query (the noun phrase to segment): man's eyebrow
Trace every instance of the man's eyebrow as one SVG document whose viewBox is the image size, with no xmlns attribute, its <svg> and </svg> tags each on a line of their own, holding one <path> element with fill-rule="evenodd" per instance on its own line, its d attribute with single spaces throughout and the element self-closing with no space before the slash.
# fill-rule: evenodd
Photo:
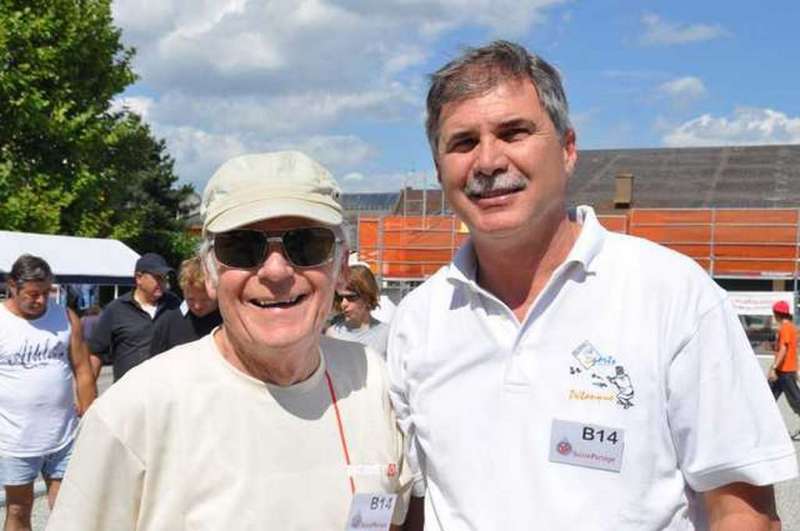
<svg viewBox="0 0 800 531">
<path fill-rule="evenodd" d="M 455 139 L 460 139 L 465 137 L 469 137 L 474 135 L 474 130 L 466 128 L 464 129 L 455 131 L 455 132 L 447 136 L 446 139 L 448 141 Z"/>
<path fill-rule="evenodd" d="M 536 123 L 532 120 L 523 118 L 515 118 L 507 121 L 503 121 L 498 125 L 498 129 L 505 129 L 524 128 L 537 129 Z"/>
</svg>

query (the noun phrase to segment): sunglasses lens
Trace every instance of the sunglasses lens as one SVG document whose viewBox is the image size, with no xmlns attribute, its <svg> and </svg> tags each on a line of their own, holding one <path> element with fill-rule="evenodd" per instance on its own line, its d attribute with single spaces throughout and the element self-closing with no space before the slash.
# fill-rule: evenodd
<svg viewBox="0 0 800 531">
<path fill-rule="evenodd" d="M 236 230 L 218 234 L 214 238 L 214 251 L 217 258 L 220 262 L 230 267 L 241 268 L 250 268 L 258 266 L 264 259 L 266 248 L 266 237 L 262 232 L 242 230 Z"/>
<path fill-rule="evenodd" d="M 321 227 L 292 229 L 284 233 L 283 244 L 286 255 L 293 264 L 302 267 L 312 267 L 321 265 L 330 259 L 335 245 L 335 235 L 332 230 Z"/>
</svg>

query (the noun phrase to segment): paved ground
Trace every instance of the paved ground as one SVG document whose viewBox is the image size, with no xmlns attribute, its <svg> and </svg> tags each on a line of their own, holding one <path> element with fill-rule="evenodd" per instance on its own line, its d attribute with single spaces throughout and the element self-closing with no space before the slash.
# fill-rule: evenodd
<svg viewBox="0 0 800 531">
<path fill-rule="evenodd" d="M 783 531 L 800 531 L 800 479 L 796 478 L 794 480 L 777 485 L 776 490 L 777 505 L 783 522 Z M 46 501 L 46 497 L 40 495 L 35 502 L 33 518 L 33 531 L 40 531 L 44 529 L 49 512 Z M 800 428 L 800 420 L 789 408 L 784 397 L 779 400 L 779 407 L 789 430 L 793 433 Z M 101 393 L 111 384 L 111 374 L 109 366 L 104 368 L 98 381 L 98 388 Z M 770 363 L 770 358 L 760 356 L 759 359 L 765 372 Z M 5 520 L 5 510 L 0 508 L 0 522 Z M 800 442 L 795 442 L 795 448 L 800 451 Z M 43 494 L 43 484 L 36 489 Z"/>
<path fill-rule="evenodd" d="M 793 480 L 776 485 L 776 497 L 778 510 L 782 520 L 784 531 L 800 531 L 800 477 Z M 796 433 L 800 428 L 800 419 L 793 413 L 789 407 L 785 397 L 781 397 L 778 403 L 779 407 L 790 433 Z M 771 357 L 765 356 L 758 356 L 765 373 L 771 362 Z M 800 450 L 800 442 L 794 442 L 796 451 Z"/>
</svg>

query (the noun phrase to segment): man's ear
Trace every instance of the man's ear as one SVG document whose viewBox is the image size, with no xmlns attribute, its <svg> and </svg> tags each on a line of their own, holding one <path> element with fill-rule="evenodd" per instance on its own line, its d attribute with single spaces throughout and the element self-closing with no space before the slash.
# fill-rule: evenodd
<svg viewBox="0 0 800 531">
<path fill-rule="evenodd" d="M 565 134 L 563 141 L 564 163 L 565 171 L 568 176 L 573 173 L 578 157 L 576 142 L 576 132 L 572 129 L 568 129 Z"/>
</svg>

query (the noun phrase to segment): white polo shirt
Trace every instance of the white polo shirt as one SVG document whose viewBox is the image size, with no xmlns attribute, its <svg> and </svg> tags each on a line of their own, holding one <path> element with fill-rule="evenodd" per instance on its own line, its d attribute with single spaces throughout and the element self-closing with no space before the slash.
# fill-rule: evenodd
<svg viewBox="0 0 800 531">
<path fill-rule="evenodd" d="M 401 426 L 409 437 L 411 459 L 418 460 L 426 481 L 426 530 L 547 529 L 604 530 L 705 529 L 701 492 L 737 481 L 763 485 L 797 476 L 795 452 L 753 352 L 723 290 L 691 259 L 642 239 L 606 232 L 589 207 L 579 207 L 576 214 L 583 227 L 576 243 L 520 324 L 506 305 L 476 284 L 474 250 L 467 243 L 451 263 L 402 300 L 395 315 L 389 341 L 389 366 L 392 397 Z"/>
</svg>

